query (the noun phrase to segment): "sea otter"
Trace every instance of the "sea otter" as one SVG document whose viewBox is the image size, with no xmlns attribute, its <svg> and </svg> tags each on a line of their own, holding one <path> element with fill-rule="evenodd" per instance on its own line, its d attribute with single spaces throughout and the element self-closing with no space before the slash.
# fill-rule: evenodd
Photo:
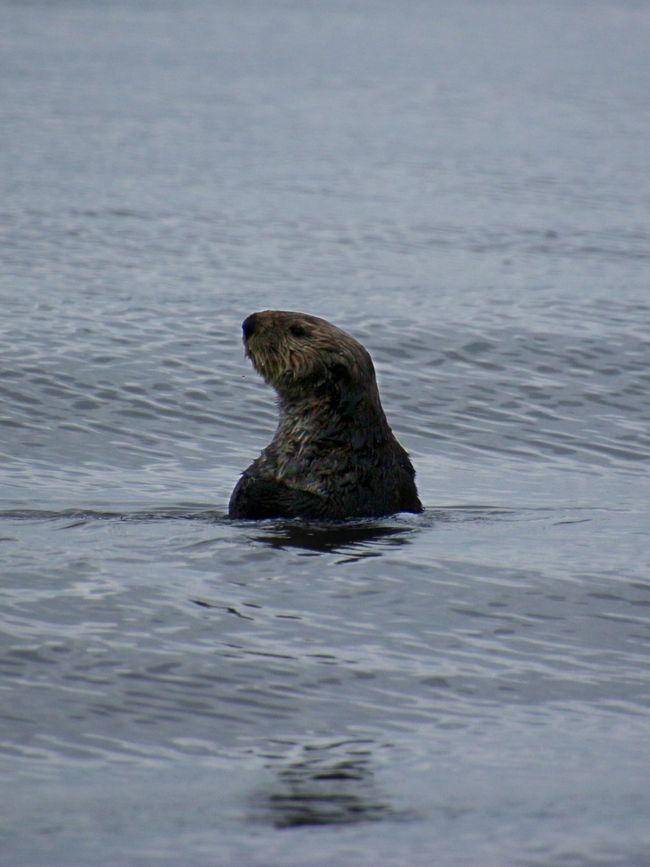
<svg viewBox="0 0 650 867">
<path fill-rule="evenodd" d="M 367 350 L 349 334 L 321 318 L 297 312 L 267 310 L 249 315 L 242 324 L 245 350 L 255 369 L 278 392 L 280 417 L 273 440 L 242 474 L 230 498 L 229 515 L 234 518 L 257 519 L 276 517 L 322 519 L 381 516 L 403 511 L 422 512 L 414 479 L 415 473 L 407 453 L 393 435 L 381 406 L 373 363 Z"/>
</svg>

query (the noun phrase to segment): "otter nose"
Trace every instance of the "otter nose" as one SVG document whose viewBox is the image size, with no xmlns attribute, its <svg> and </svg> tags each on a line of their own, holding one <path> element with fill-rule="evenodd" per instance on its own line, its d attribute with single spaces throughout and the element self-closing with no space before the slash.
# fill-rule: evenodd
<svg viewBox="0 0 650 867">
<path fill-rule="evenodd" d="M 255 330 L 256 318 L 256 314 L 252 314 L 246 318 L 242 324 L 242 328 L 245 341 L 246 340 L 251 337 Z"/>
</svg>

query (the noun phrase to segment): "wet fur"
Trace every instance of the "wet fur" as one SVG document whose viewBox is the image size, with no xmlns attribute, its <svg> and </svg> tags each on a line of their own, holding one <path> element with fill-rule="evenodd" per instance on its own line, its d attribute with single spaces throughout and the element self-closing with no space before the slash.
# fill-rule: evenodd
<svg viewBox="0 0 650 867">
<path fill-rule="evenodd" d="M 246 354 L 267 383 L 275 387 L 279 400 L 280 420 L 273 440 L 242 475 L 230 498 L 229 515 L 238 518 L 298 517 L 326 519 L 386 515 L 401 511 L 422 511 L 414 480 L 415 473 L 407 454 L 392 433 L 381 406 L 373 364 L 368 351 L 350 335 L 325 320 L 307 314 L 284 311 L 265 311 L 253 314 L 243 323 Z"/>
</svg>

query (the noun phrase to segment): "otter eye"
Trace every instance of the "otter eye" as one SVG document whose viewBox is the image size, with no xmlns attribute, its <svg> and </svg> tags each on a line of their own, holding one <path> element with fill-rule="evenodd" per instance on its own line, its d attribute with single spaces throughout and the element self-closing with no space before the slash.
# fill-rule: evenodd
<svg viewBox="0 0 650 867">
<path fill-rule="evenodd" d="M 290 334 L 295 337 L 301 338 L 310 336 L 310 332 L 300 324 L 292 324 L 288 329 Z"/>
</svg>

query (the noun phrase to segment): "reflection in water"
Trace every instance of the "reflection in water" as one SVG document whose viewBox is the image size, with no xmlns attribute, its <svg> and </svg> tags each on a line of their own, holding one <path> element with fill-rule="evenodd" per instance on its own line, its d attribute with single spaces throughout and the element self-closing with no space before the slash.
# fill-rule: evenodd
<svg viewBox="0 0 650 867">
<path fill-rule="evenodd" d="M 415 530 L 410 526 L 391 526 L 362 523 L 321 524 L 298 522 L 275 522 L 264 528 L 252 538 L 275 549 L 295 548 L 314 553 L 340 553 L 350 555 L 347 559 L 352 560 L 381 555 L 382 551 L 374 547 L 370 550 L 366 547 L 376 542 L 382 542 L 382 548 L 403 546 L 410 543 L 409 537 Z"/>
<path fill-rule="evenodd" d="M 369 520 L 321 523 L 296 520 L 266 522 L 252 522 L 251 526 L 258 531 L 251 539 L 279 550 L 296 548 L 311 553 L 339 553 L 347 555 L 343 562 L 381 556 L 385 550 L 412 544 L 416 530 L 431 529 L 435 524 L 457 522 L 484 522 L 521 520 L 524 516 L 522 510 L 515 511 L 499 507 L 470 505 L 427 509 L 415 519 L 393 517 L 391 525 L 373 523 Z"/>
<path fill-rule="evenodd" d="M 287 764 L 279 770 L 276 783 L 270 791 L 257 794 L 254 799 L 254 808 L 257 818 L 278 828 L 289 828 L 311 825 L 350 824 L 396 817 L 395 811 L 375 790 L 371 765 L 371 752 L 361 741 L 318 745 L 306 745 L 300 758 Z"/>
</svg>

